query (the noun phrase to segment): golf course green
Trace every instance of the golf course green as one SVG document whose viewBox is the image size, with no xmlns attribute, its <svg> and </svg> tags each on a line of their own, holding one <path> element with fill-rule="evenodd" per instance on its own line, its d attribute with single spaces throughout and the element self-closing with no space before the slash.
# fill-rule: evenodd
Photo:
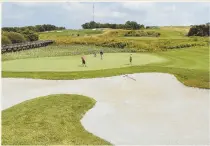
<svg viewBox="0 0 210 146">
<path fill-rule="evenodd" d="M 166 61 L 163 57 L 159 57 L 151 54 L 139 53 L 133 53 L 132 56 L 133 59 L 132 66 L 129 61 L 130 55 L 130 53 L 106 53 L 103 55 L 103 59 L 101 59 L 99 54 L 95 57 L 92 55 L 85 55 L 87 66 L 88 67 L 84 67 L 81 62 L 81 55 L 71 56 L 46 57 L 36 58 L 19 59 L 15 60 L 11 60 L 2 62 L 2 70 L 5 71 L 22 71 L 20 72 L 29 71 L 78 71 L 99 70 L 104 69 L 119 68 L 124 67 L 144 65 L 152 63 L 158 63 Z"/>
</svg>

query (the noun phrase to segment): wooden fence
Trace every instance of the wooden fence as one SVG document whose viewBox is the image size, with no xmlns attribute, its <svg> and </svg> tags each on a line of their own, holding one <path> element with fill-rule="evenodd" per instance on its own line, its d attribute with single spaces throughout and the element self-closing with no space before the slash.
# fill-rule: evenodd
<svg viewBox="0 0 210 146">
<path fill-rule="evenodd" d="M 37 41 L 22 43 L 12 44 L 8 45 L 4 45 L 1 47 L 1 51 L 2 55 L 4 53 L 10 52 L 14 52 L 23 50 L 27 50 L 29 49 L 43 47 L 53 43 L 55 42 L 51 40 L 40 40 L 42 41 Z"/>
</svg>

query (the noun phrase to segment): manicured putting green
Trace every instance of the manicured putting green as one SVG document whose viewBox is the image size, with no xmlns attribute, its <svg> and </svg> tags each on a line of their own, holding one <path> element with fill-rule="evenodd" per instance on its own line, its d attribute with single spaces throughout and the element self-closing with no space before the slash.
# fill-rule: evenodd
<svg viewBox="0 0 210 146">
<path fill-rule="evenodd" d="M 22 59 L 6 61 L 2 62 L 2 70 L 5 71 L 58 71 L 78 71 L 97 70 L 114 68 L 118 68 L 131 66 L 129 62 L 130 53 L 105 53 L 102 61 L 100 57 L 99 53 L 95 58 L 93 55 L 87 55 L 85 56 L 87 63 L 87 67 L 83 67 L 81 63 L 81 55 L 79 56 L 70 56 L 50 57 L 34 58 Z M 139 65 L 143 65 L 153 63 L 163 62 L 167 60 L 166 59 L 151 54 L 139 53 L 134 53 L 132 54 L 133 60 L 133 66 Z"/>
</svg>

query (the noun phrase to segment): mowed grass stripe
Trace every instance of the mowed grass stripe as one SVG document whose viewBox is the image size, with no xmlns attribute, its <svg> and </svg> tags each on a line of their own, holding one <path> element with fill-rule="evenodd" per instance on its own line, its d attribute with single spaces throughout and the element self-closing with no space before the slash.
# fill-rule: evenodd
<svg viewBox="0 0 210 146">
<path fill-rule="evenodd" d="M 168 51 L 159 53 L 157 54 L 163 57 L 168 59 L 170 61 L 165 63 L 159 64 L 157 65 L 161 66 L 170 67 L 180 68 L 195 69 L 199 70 L 203 70 L 207 72 L 209 71 L 209 47 L 197 47 L 193 48 L 187 48 L 179 50 L 180 49 L 172 50 Z"/>
</svg>

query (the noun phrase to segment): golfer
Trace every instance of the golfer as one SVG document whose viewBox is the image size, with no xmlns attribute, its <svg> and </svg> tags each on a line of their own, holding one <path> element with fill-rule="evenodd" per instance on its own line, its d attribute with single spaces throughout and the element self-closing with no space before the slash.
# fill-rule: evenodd
<svg viewBox="0 0 210 146">
<path fill-rule="evenodd" d="M 103 51 L 101 49 L 100 53 L 101 57 L 101 61 L 103 58 Z"/>
<path fill-rule="evenodd" d="M 94 51 L 93 55 L 94 53 L 94 57 L 96 57 L 96 52 Z"/>
<path fill-rule="evenodd" d="M 84 56 L 81 57 L 82 61 L 82 65 L 86 67 L 86 63 L 85 58 Z"/>
<path fill-rule="evenodd" d="M 132 66 L 132 54 L 130 54 L 130 63 Z"/>
</svg>

